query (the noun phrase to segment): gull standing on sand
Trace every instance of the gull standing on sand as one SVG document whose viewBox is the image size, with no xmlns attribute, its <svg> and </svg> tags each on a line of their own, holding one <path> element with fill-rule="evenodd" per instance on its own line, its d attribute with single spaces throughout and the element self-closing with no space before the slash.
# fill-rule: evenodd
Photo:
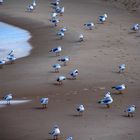
<svg viewBox="0 0 140 140">
<path fill-rule="evenodd" d="M 9 94 L 5 96 L 4 95 L 3 99 L 6 100 L 8 105 L 10 105 L 10 101 L 12 100 L 12 94 Z"/>
<path fill-rule="evenodd" d="M 127 111 L 128 117 L 133 117 L 136 109 L 136 106 L 134 105 L 129 106 L 125 111 L 126 113 Z"/>
<path fill-rule="evenodd" d="M 55 69 L 55 72 L 59 72 L 59 70 L 61 67 L 61 65 L 59 64 L 55 64 L 51 66 Z"/>
<path fill-rule="evenodd" d="M 54 140 L 58 139 L 58 137 L 60 134 L 60 130 L 58 126 L 56 125 L 55 125 L 51 132 L 48 134 L 52 135 Z"/>
<path fill-rule="evenodd" d="M 4 60 L 0 60 L 0 68 L 4 67 L 2 66 L 6 64 L 6 61 Z"/>
<path fill-rule="evenodd" d="M 57 33 L 57 37 L 58 35 L 60 39 L 63 39 L 65 34 L 63 34 L 65 33 L 60 31 Z"/>
<path fill-rule="evenodd" d="M 110 105 L 113 101 L 113 98 L 111 97 L 110 92 L 107 92 L 104 97 L 104 98 L 97 102 L 100 104 L 106 105 L 108 109 L 109 107 L 110 109 Z"/>
<path fill-rule="evenodd" d="M 50 19 L 50 22 L 55 26 L 57 26 L 58 22 L 59 24 L 59 19 L 55 18 L 51 18 L 53 19 Z"/>
<path fill-rule="evenodd" d="M 64 76 L 59 76 L 56 80 L 59 84 L 60 85 L 64 84 L 63 83 L 62 81 L 66 80 L 66 77 Z"/>
<path fill-rule="evenodd" d="M 14 63 L 15 59 L 16 61 L 16 56 L 15 58 L 14 54 L 11 54 L 7 56 L 7 59 L 12 63 L 10 64 Z"/>
<path fill-rule="evenodd" d="M 36 1 L 37 0 L 33 0 L 32 4 L 35 8 L 37 6 Z"/>
<path fill-rule="evenodd" d="M 80 42 L 84 41 L 84 37 L 83 34 L 80 34 L 79 37 L 79 42 Z"/>
<path fill-rule="evenodd" d="M 73 137 L 69 137 L 65 140 L 73 140 Z"/>
<path fill-rule="evenodd" d="M 51 15 L 51 19 L 55 19 L 57 17 L 57 13 L 53 12 Z"/>
<path fill-rule="evenodd" d="M 85 111 L 85 109 L 83 105 L 82 104 L 80 105 L 76 108 L 77 112 L 78 110 L 79 116 L 82 116 L 84 111 Z"/>
<path fill-rule="evenodd" d="M 41 98 L 40 101 L 41 104 L 43 109 L 46 108 L 49 101 L 49 98 Z"/>
<path fill-rule="evenodd" d="M 56 53 L 56 56 L 59 56 L 61 51 L 62 51 L 62 47 L 61 46 L 57 46 L 59 47 L 54 48 L 49 51 L 50 52 Z"/>
<path fill-rule="evenodd" d="M 134 31 L 138 31 L 140 29 L 140 25 L 138 24 L 134 24 L 131 29 Z"/>
<path fill-rule="evenodd" d="M 67 56 L 64 57 L 58 59 L 58 61 L 60 61 L 64 63 L 64 67 L 65 66 L 68 64 L 66 63 L 70 61 L 70 58 Z"/>
<path fill-rule="evenodd" d="M 87 29 L 92 30 L 94 26 L 95 26 L 93 22 L 87 22 L 89 23 L 85 23 L 84 25 Z"/>
<path fill-rule="evenodd" d="M 126 67 L 126 65 L 124 64 L 120 64 L 119 67 L 119 73 L 125 72 L 124 71 Z"/>
<path fill-rule="evenodd" d="M 120 85 L 114 86 L 111 88 L 114 89 L 118 91 L 119 91 L 120 94 L 122 94 L 122 91 L 126 89 L 126 88 L 125 84 Z"/>
<path fill-rule="evenodd" d="M 4 1 L 2 0 L 0 0 L 0 5 L 2 5 Z"/>
<path fill-rule="evenodd" d="M 59 31 L 64 33 L 68 30 L 66 29 L 68 28 L 64 27 L 60 29 L 61 30 Z"/>
<path fill-rule="evenodd" d="M 99 20 L 102 24 L 103 23 L 105 22 L 107 18 L 107 14 L 103 14 L 105 15 L 99 16 Z"/>
<path fill-rule="evenodd" d="M 62 16 L 64 12 L 65 8 L 63 7 L 61 7 L 57 6 L 55 10 L 55 12 L 61 15 Z"/>
<path fill-rule="evenodd" d="M 29 4 L 26 9 L 28 13 L 29 12 L 33 12 L 34 8 L 33 4 Z"/>
<path fill-rule="evenodd" d="M 76 78 L 79 73 L 80 72 L 76 69 L 75 69 L 70 72 L 70 76 L 74 79 L 76 79 Z"/>
</svg>

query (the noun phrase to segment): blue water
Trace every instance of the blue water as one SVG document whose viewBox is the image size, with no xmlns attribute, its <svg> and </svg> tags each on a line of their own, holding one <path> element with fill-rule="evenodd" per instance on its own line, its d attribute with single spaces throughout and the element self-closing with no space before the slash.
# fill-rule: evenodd
<svg viewBox="0 0 140 140">
<path fill-rule="evenodd" d="M 11 50 L 15 51 L 12 53 L 14 54 L 16 58 L 21 58 L 29 55 L 32 48 L 32 47 L 28 42 L 28 41 L 31 37 L 30 33 L 27 31 L 17 27 L 1 22 L 0 23 L 0 60 L 7 60 L 7 56 Z"/>
</svg>

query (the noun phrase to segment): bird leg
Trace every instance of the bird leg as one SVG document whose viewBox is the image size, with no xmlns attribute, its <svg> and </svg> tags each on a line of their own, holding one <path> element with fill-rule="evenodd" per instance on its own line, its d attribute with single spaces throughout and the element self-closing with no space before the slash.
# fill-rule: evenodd
<svg viewBox="0 0 140 140">
<path fill-rule="evenodd" d="M 111 105 L 107 104 L 107 108 L 110 108 L 110 106 Z"/>
</svg>

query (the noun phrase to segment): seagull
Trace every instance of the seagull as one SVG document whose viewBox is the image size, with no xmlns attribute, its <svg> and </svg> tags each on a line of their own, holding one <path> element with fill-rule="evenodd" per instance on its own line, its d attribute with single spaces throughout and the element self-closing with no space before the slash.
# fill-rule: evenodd
<svg viewBox="0 0 140 140">
<path fill-rule="evenodd" d="M 50 4 L 53 6 L 58 6 L 59 4 L 59 0 L 57 0 L 53 2 Z"/>
<path fill-rule="evenodd" d="M 11 54 L 7 56 L 7 59 L 12 63 L 10 64 L 14 63 L 15 59 L 16 61 L 16 57 L 12 54 Z"/>
<path fill-rule="evenodd" d="M 65 140 L 73 140 L 73 137 L 69 137 Z"/>
<path fill-rule="evenodd" d="M 60 84 L 58 85 L 62 85 L 62 81 L 67 79 L 66 78 L 65 76 L 60 76 L 55 80 Z"/>
<path fill-rule="evenodd" d="M 52 49 L 48 52 L 52 52 L 56 53 L 56 56 L 59 56 L 61 51 L 62 51 L 62 47 L 60 46 L 57 47 Z"/>
<path fill-rule="evenodd" d="M 28 4 L 30 5 L 26 8 L 28 12 L 32 12 L 34 9 L 34 8 L 33 4 Z"/>
<path fill-rule="evenodd" d="M 36 0 L 33 0 L 32 4 L 34 8 L 35 6 L 36 8 L 37 3 L 36 5 Z"/>
<path fill-rule="evenodd" d="M 113 86 L 112 89 L 114 89 L 120 92 L 121 95 L 122 93 L 122 91 L 126 89 L 126 87 L 123 83 L 122 85 Z"/>
<path fill-rule="evenodd" d="M 125 72 L 124 71 L 126 67 L 126 65 L 124 64 L 120 64 L 119 67 L 119 73 Z"/>
<path fill-rule="evenodd" d="M 138 31 L 140 29 L 140 25 L 138 24 L 134 24 L 131 29 L 134 31 Z"/>
<path fill-rule="evenodd" d="M 49 98 L 41 98 L 40 102 L 44 110 L 44 107 L 45 109 L 49 101 Z"/>
<path fill-rule="evenodd" d="M 95 26 L 93 22 L 87 22 L 89 23 L 85 23 L 84 26 L 90 30 L 92 30 L 94 26 Z"/>
<path fill-rule="evenodd" d="M 79 37 L 79 42 L 80 42 L 84 41 L 84 37 L 83 34 L 80 34 Z"/>
<path fill-rule="evenodd" d="M 60 130 L 58 126 L 56 125 L 55 125 L 51 132 L 48 134 L 52 135 L 54 140 L 58 139 L 58 137 L 60 134 Z"/>
<path fill-rule="evenodd" d="M 61 15 L 63 15 L 64 11 L 64 9 L 66 8 L 62 7 L 57 6 L 55 10 L 55 12 Z"/>
<path fill-rule="evenodd" d="M 5 96 L 4 95 L 3 99 L 6 100 L 8 105 L 10 105 L 10 101 L 12 100 L 12 94 L 9 94 Z"/>
<path fill-rule="evenodd" d="M 107 94 L 105 94 L 104 98 L 101 100 L 97 102 L 100 104 L 102 104 L 107 106 L 107 108 L 110 108 L 110 104 L 113 102 L 113 98 L 111 96 L 109 91 Z"/>
<path fill-rule="evenodd" d="M 2 5 L 4 1 L 2 0 L 0 0 L 0 5 Z"/>
<path fill-rule="evenodd" d="M 55 19 L 57 17 L 57 13 L 53 12 L 51 16 L 52 19 Z"/>
<path fill-rule="evenodd" d="M 104 98 L 112 96 L 111 95 L 111 93 L 110 92 L 106 92 L 104 96 Z"/>
<path fill-rule="evenodd" d="M 60 29 L 61 30 L 59 31 L 64 33 L 68 30 L 66 29 L 68 28 L 64 27 Z"/>
<path fill-rule="evenodd" d="M 55 69 L 55 72 L 59 72 L 59 70 L 61 67 L 61 65 L 59 64 L 55 64 L 51 66 Z"/>
<path fill-rule="evenodd" d="M 79 105 L 76 109 L 79 113 L 79 116 L 82 116 L 84 111 L 85 111 L 85 109 L 83 105 Z"/>
<path fill-rule="evenodd" d="M 58 61 L 64 62 L 64 66 L 66 66 L 67 62 L 71 61 L 69 60 L 71 59 L 67 56 L 64 57 L 60 58 L 59 57 Z"/>
<path fill-rule="evenodd" d="M 71 71 L 70 74 L 71 75 L 73 79 L 77 79 L 76 78 L 79 73 L 80 72 L 76 69 L 75 69 Z"/>
<path fill-rule="evenodd" d="M 53 24 L 55 25 L 53 26 L 58 26 L 56 25 L 60 22 L 59 21 L 57 18 L 53 18 L 51 20 L 50 18 L 50 22 Z"/>
<path fill-rule="evenodd" d="M 59 35 L 60 39 L 64 38 L 64 34 L 65 36 L 64 32 L 61 31 L 60 30 L 57 34 L 58 37 Z"/>
<path fill-rule="evenodd" d="M 5 63 L 6 65 L 6 61 L 4 60 L 0 60 L 0 68 L 2 68 Z"/>
<path fill-rule="evenodd" d="M 132 105 L 130 106 L 124 111 L 128 113 L 128 117 L 133 117 L 134 113 L 136 109 L 136 106 L 134 105 Z"/>
<path fill-rule="evenodd" d="M 108 14 L 103 14 L 105 15 L 99 16 L 99 20 L 102 24 L 103 23 L 106 21 L 107 15 Z"/>
</svg>

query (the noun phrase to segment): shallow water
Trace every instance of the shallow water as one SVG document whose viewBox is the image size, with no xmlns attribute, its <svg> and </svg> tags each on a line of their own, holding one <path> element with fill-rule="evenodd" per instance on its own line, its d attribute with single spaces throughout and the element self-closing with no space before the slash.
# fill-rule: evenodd
<svg viewBox="0 0 140 140">
<path fill-rule="evenodd" d="M 10 105 L 16 105 L 26 103 L 32 101 L 30 100 L 11 100 L 10 103 Z M 7 103 L 7 101 L 3 100 L 1 100 L 0 103 L 0 108 L 8 106 Z"/>
<path fill-rule="evenodd" d="M 8 61 L 7 59 L 7 55 L 12 51 L 10 50 L 14 50 L 13 54 L 14 54 L 16 58 L 21 58 L 29 55 L 32 48 L 28 41 L 31 37 L 30 33 L 27 31 L 17 27 L 1 22 L 0 23 L 0 60 L 4 60 Z"/>
</svg>

